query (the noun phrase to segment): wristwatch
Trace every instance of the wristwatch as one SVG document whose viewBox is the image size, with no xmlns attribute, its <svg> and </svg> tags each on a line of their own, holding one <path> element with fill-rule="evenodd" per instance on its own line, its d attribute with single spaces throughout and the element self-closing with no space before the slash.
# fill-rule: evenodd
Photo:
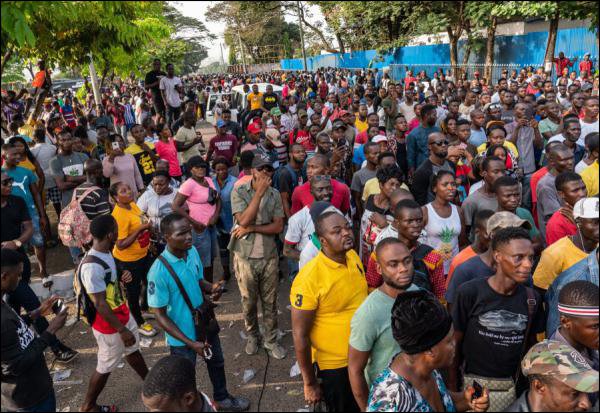
<svg viewBox="0 0 600 413">
<path fill-rule="evenodd" d="M 22 246 L 22 242 L 17 239 L 16 239 L 14 241 L 13 239 L 13 243 L 18 247 L 16 248 L 20 248 Z"/>
</svg>

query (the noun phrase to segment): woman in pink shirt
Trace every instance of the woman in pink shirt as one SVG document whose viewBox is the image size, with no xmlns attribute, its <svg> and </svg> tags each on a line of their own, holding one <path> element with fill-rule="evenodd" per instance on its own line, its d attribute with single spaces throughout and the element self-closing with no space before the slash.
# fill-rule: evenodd
<svg viewBox="0 0 600 413">
<path fill-rule="evenodd" d="M 164 159 L 169 162 L 169 174 L 170 176 L 179 180 L 183 174 L 179 163 L 177 151 L 171 131 L 167 123 L 163 123 L 157 124 L 158 140 L 155 144 L 155 149 L 158 156 L 162 159 Z"/>
<path fill-rule="evenodd" d="M 110 143 L 106 149 L 107 156 L 102 161 L 104 178 L 110 178 L 110 186 L 118 182 L 123 182 L 128 184 L 132 191 L 134 200 L 137 199 L 139 192 L 144 189 L 144 184 L 136 161 L 133 155 L 124 152 L 125 148 L 125 143 L 123 137 L 117 134 L 112 134 L 109 138 Z"/>
<path fill-rule="evenodd" d="M 209 165 L 199 156 L 194 156 L 188 160 L 186 165 L 191 177 L 182 184 L 172 204 L 172 210 L 187 218 L 193 227 L 193 243 L 199 253 L 204 270 L 204 277 L 207 281 L 212 283 L 212 260 L 219 252 L 215 226 L 219 217 L 221 205 L 219 195 L 209 174 Z M 183 203 L 187 205 L 189 213 L 183 207 Z"/>
<path fill-rule="evenodd" d="M 419 126 L 421 119 L 420 120 L 421 113 L 421 109 L 423 105 L 419 104 L 414 105 L 415 119 L 414 117 L 408 125 L 407 137 L 409 135 L 412 130 Z"/>
</svg>

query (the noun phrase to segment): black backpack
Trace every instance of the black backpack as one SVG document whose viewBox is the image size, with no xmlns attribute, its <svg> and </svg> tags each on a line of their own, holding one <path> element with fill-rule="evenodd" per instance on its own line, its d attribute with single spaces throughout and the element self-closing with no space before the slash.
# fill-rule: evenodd
<svg viewBox="0 0 600 413">
<path fill-rule="evenodd" d="M 74 279 L 74 290 L 76 295 L 77 311 L 77 320 L 80 321 L 82 314 L 85 322 L 91 326 L 94 323 L 97 311 L 95 306 L 89 296 L 81 279 L 81 269 L 83 264 L 93 263 L 98 264 L 105 270 L 105 283 L 110 284 L 112 277 L 112 270 L 108 264 L 97 256 L 86 254 L 81 261 L 76 271 Z"/>
</svg>

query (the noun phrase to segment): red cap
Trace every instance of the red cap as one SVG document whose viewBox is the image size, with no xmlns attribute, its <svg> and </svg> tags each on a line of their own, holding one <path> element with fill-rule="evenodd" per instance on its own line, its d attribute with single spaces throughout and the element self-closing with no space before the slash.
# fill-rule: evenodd
<svg viewBox="0 0 600 413">
<path fill-rule="evenodd" d="M 345 110 L 341 110 L 340 112 L 339 110 L 339 117 L 342 117 L 349 114 L 351 113 Z"/>
<path fill-rule="evenodd" d="M 256 123 L 251 123 L 247 128 L 248 132 L 252 134 L 257 134 L 261 132 L 261 127 Z"/>
<path fill-rule="evenodd" d="M 475 75 L 477 76 L 480 75 L 479 71 L 475 71 L 474 74 Z"/>
</svg>

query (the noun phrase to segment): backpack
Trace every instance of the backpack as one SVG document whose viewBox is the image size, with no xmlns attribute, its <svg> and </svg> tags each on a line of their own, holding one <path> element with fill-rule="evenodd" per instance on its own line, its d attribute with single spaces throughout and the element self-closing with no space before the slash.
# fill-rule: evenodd
<svg viewBox="0 0 600 413">
<path fill-rule="evenodd" d="M 63 244 L 68 247 L 77 247 L 81 248 L 88 244 L 93 240 L 90 231 L 90 220 L 81 207 L 80 202 L 92 192 L 100 188 L 96 186 L 92 186 L 86 190 L 78 199 L 76 195 L 77 191 L 74 190 L 72 199 L 68 205 L 61 211 L 58 226 L 58 234 Z"/>
<path fill-rule="evenodd" d="M 77 320 L 80 321 L 82 314 L 85 322 L 91 326 L 94 323 L 97 311 L 86 290 L 81 279 L 81 269 L 83 264 L 92 263 L 98 264 L 102 266 L 105 272 L 105 278 L 104 280 L 107 285 L 111 282 L 112 276 L 112 270 L 108 264 L 97 256 L 86 254 L 78 265 L 73 281 L 73 285 L 76 297 L 77 311 Z"/>
</svg>

